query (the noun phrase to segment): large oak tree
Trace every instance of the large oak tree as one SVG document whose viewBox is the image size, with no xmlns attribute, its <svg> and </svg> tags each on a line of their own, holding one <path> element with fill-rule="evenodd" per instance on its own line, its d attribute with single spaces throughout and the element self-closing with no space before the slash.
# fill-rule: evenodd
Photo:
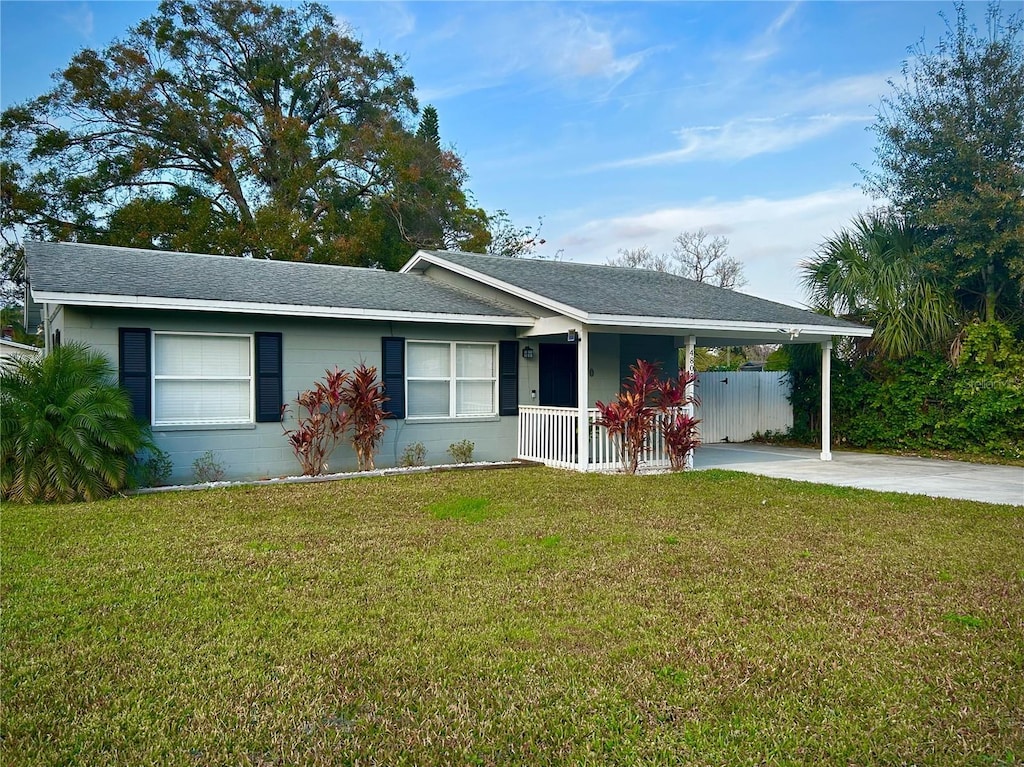
<svg viewBox="0 0 1024 767">
<path fill-rule="evenodd" d="M 316 4 L 277 6 L 251 0 L 164 0 L 156 14 L 101 51 L 85 49 L 74 57 L 51 92 L 2 114 L 2 225 L 10 244 L 16 231 L 35 237 L 322 262 L 396 267 L 418 247 L 457 247 L 482 251 L 488 245 L 487 216 L 471 204 L 464 189 L 466 177 L 460 157 L 440 144 L 435 110 L 427 110 L 420 125 L 413 83 L 396 57 L 366 49 L 339 27 L 327 8 Z"/>
</svg>

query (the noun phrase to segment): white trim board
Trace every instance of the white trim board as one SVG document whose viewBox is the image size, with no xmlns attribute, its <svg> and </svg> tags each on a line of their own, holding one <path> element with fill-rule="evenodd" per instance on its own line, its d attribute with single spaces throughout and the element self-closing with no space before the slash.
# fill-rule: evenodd
<svg viewBox="0 0 1024 767">
<path fill-rule="evenodd" d="M 141 296 L 47 292 L 32 289 L 33 299 L 41 303 L 55 303 L 73 306 L 87 306 L 111 308 L 176 310 L 325 318 L 420 322 L 451 324 L 490 325 L 529 327 L 535 323 L 534 317 L 420 312 L 342 307 L 308 306 L 302 305 Z"/>
</svg>

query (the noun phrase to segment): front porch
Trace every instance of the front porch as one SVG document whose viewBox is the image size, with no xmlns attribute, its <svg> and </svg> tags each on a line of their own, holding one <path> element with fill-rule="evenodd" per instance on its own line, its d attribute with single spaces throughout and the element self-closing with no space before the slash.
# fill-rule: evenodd
<svg viewBox="0 0 1024 767">
<path fill-rule="evenodd" d="M 519 459 L 539 462 L 548 466 L 587 472 L 621 469 L 621 447 L 597 421 L 601 414 L 594 405 L 597 400 L 612 401 L 629 367 L 639 358 L 657 362 L 668 375 L 677 363 L 693 373 L 697 345 L 727 345 L 745 340 L 794 342 L 798 334 L 787 331 L 783 339 L 764 332 L 747 330 L 730 334 L 721 331 L 715 336 L 678 335 L 677 329 L 660 327 L 630 328 L 591 326 L 566 320 L 551 320 L 519 333 L 522 349 L 516 455 Z M 817 337 L 822 349 L 822 442 L 819 459 L 830 461 L 830 369 L 832 345 L 831 337 Z M 639 461 L 642 469 L 660 470 L 672 467 L 660 429 L 655 427 Z M 687 407 L 681 412 L 701 418 L 700 408 Z M 694 467 L 693 452 L 686 458 L 686 468 Z M 541 351 L 537 355 L 528 344 L 535 343 Z"/>
</svg>

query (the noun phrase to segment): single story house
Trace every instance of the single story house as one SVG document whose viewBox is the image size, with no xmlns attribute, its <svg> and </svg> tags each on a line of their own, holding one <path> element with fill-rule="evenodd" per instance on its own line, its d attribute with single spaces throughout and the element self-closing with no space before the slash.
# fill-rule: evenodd
<svg viewBox="0 0 1024 767">
<path fill-rule="evenodd" d="M 211 449 L 233 479 L 292 475 L 300 470 L 279 423 L 281 408 L 335 366 L 350 370 L 361 362 L 377 367 L 386 388 L 391 413 L 377 465 L 397 465 L 407 445 L 424 444 L 428 463 L 445 463 L 448 446 L 465 438 L 474 443 L 475 460 L 534 459 L 551 465 L 590 470 L 615 465 L 608 443 L 595 423 L 594 402 L 611 400 L 637 358 L 659 361 L 673 373 L 682 348 L 691 366 L 694 347 L 768 343 L 821 343 L 826 382 L 833 336 L 870 336 L 870 328 L 663 273 L 607 266 L 440 251 L 418 251 L 398 273 L 371 269 L 67 243 L 27 242 L 26 247 L 30 296 L 41 305 L 47 345 L 78 340 L 107 355 L 117 366 L 120 381 L 131 394 L 137 415 L 150 423 L 157 442 L 174 460 L 173 480 L 188 480 L 194 458 Z M 355 455 L 345 446 L 334 453 L 331 470 L 354 469 Z M 830 458 L 828 435 L 829 386 L 824 386 L 822 459 Z"/>
</svg>

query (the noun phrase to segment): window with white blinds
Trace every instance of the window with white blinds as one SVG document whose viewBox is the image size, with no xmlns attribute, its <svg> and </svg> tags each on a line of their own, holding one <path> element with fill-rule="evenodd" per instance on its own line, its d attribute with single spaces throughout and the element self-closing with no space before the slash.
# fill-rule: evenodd
<svg viewBox="0 0 1024 767">
<path fill-rule="evenodd" d="M 406 346 L 407 394 L 407 418 L 490 416 L 497 414 L 497 344 L 475 343 L 409 341 Z"/>
<path fill-rule="evenodd" d="M 153 337 L 153 426 L 252 423 L 254 419 L 253 411 L 252 336 L 244 335 L 154 332 Z"/>
</svg>

